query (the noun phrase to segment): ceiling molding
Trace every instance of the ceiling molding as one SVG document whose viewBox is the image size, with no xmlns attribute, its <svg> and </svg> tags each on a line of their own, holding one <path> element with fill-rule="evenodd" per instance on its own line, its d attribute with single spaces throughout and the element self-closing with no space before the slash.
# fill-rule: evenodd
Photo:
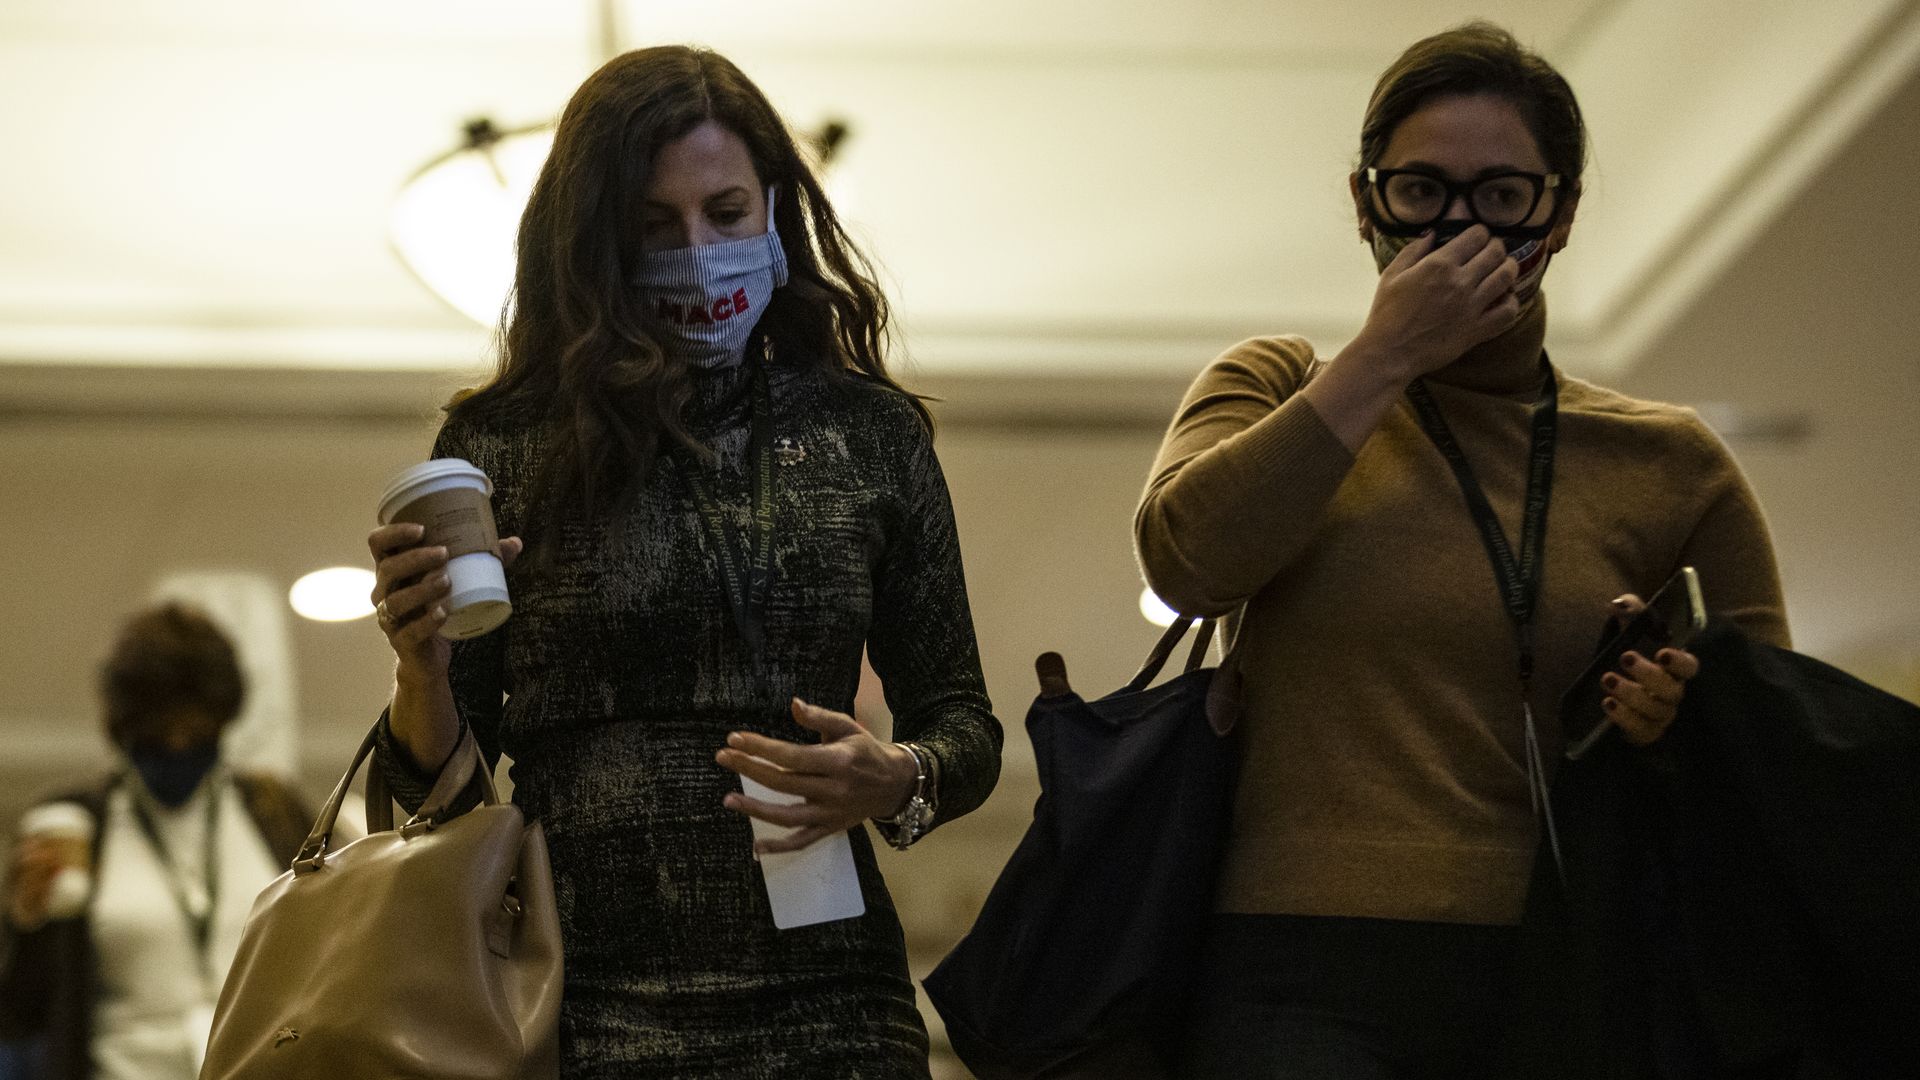
<svg viewBox="0 0 1920 1080">
<path fill-rule="evenodd" d="M 206 367 L 237 368 L 270 367 L 414 371 L 458 371 L 484 368 L 490 364 L 490 332 L 478 326 L 455 324 L 450 328 L 252 323 L 117 323 L 95 320 L 83 322 L 44 323 L 0 321 L 0 364 L 47 367 L 113 365 L 133 368 Z"/>
<path fill-rule="evenodd" d="M 0 424 L 115 423 L 206 425 L 300 424 L 304 426 L 421 427 L 437 424 L 441 407 L 455 392 L 478 381 L 438 370 L 373 371 L 315 368 L 136 367 L 66 364 L 11 368 L 0 390 Z M 1112 373 L 1096 379 L 1034 367 L 1023 373 L 920 372 L 910 365 L 896 372 L 909 389 L 927 396 L 940 425 L 1010 432 L 1036 430 L 1084 432 L 1162 430 L 1191 377 L 1163 372 Z"/>
<path fill-rule="evenodd" d="M 1366 56 L 1350 26 L 1295 5 L 1246 16 L 1224 0 L 1176 18 L 1141 2 L 1074 40 L 1071 19 L 1047 12 L 1033 42 L 999 51 L 973 21 L 942 37 L 950 13 L 848 7 L 844 42 L 817 26 L 783 46 L 770 35 L 796 16 L 783 9 L 715 44 L 743 54 L 797 117 L 856 103 L 853 147 L 840 166 L 856 195 L 840 207 L 889 275 L 910 370 L 1013 378 L 1039 369 L 1069 377 L 1187 376 L 1238 339 L 1278 330 L 1305 335 L 1329 356 L 1362 325 L 1371 274 L 1339 177 L 1350 163 L 1351 124 L 1383 57 Z M 154 88 L 149 100 L 69 82 L 94 57 L 80 46 L 48 58 L 22 48 L 0 112 L 38 140 L 24 160 L 0 274 L 0 370 L 58 366 L 370 371 L 475 377 L 490 365 L 489 332 L 456 320 L 393 263 L 377 224 L 420 131 L 494 94 L 504 116 L 574 77 L 563 61 L 512 84 L 472 88 L 484 65 L 457 44 L 375 70 L 354 100 L 314 92 L 312 73 L 365 32 L 365 1 L 333 38 L 220 63 L 191 61 L 165 40 L 124 70 Z M 1920 0 L 1766 0 L 1748 19 L 1729 20 L 1726 5 L 1643 0 L 1564 0 L 1521 18 L 1518 5 L 1491 5 L 1553 54 L 1579 89 L 1595 127 L 1596 164 L 1576 239 L 1552 274 L 1555 360 L 1603 379 L 1625 371 L 1804 189 L 1823 163 L 1920 65 Z M 142 7 L 133 22 L 181 33 L 226 25 L 192 5 Z M 357 150 L 285 169 L 308 149 L 306 131 L 340 131 L 350 120 L 365 131 Z M 1457 23 L 1465 11 L 1383 4 L 1365 10 L 1392 26 Z M 83 34 L 90 18 L 52 0 L 32 0 L 23 19 Z M 464 32 L 505 37 L 521 13 L 488 9 Z M 251 13 L 228 29 L 250 34 L 312 17 Z M 235 152 L 230 130 L 269 115 L 257 145 Z M 689 5 L 661 7 L 667 30 L 708 16 Z M 408 15 L 410 32 L 453 9 L 437 0 Z M 230 80 L 251 78 L 261 92 L 240 110 Z M 993 55 L 1009 69 L 989 78 L 967 68 Z M 126 156 L 169 164 L 149 174 L 122 169 Z M 1230 73 L 1192 71 L 1224 57 Z M 837 48 L 859 62 L 820 59 Z"/>
<path fill-rule="evenodd" d="M 1745 22 L 1727 23 L 1725 10 L 1713 5 L 1681 6 L 1658 0 L 1625 0 L 1612 23 L 1594 29 L 1584 50 L 1564 66 L 1581 93 L 1596 144 L 1574 243 L 1558 261 L 1556 294 L 1560 323 L 1589 344 L 1594 372 L 1611 377 L 1631 367 L 1645 350 L 1803 190 L 1844 141 L 1863 126 L 1920 67 L 1920 0 L 1835 5 L 1814 0 L 1776 0 Z"/>
</svg>

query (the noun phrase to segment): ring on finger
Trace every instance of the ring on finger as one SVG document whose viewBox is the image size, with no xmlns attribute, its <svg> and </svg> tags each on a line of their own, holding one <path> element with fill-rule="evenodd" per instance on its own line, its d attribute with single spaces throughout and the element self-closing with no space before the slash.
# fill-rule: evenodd
<svg viewBox="0 0 1920 1080">
<path fill-rule="evenodd" d="M 376 620 L 383 631 L 390 633 L 396 629 L 397 624 L 387 604 L 387 600 L 383 599 L 375 605 Z"/>
</svg>

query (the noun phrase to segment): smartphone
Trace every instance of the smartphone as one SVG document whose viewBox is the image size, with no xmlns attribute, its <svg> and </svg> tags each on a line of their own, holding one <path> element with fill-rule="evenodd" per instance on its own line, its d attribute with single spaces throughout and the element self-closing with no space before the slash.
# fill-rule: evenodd
<svg viewBox="0 0 1920 1080">
<path fill-rule="evenodd" d="M 1563 695 L 1560 714 L 1570 733 L 1565 758 L 1578 760 L 1615 727 L 1607 718 L 1601 703 L 1607 695 L 1601 681 L 1607 673 L 1618 671 L 1622 657 L 1630 650 L 1651 661 L 1661 648 L 1681 648 L 1706 625 L 1707 616 L 1698 575 L 1693 567 L 1682 567 L 1647 603 L 1647 607 L 1601 647 L 1590 664 Z"/>
</svg>

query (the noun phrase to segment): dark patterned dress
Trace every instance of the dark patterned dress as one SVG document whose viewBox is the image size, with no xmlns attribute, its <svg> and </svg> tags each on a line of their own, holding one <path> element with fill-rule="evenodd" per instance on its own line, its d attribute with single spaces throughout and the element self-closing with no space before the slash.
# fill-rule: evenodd
<svg viewBox="0 0 1920 1080">
<path fill-rule="evenodd" d="M 819 373 L 769 362 L 773 437 L 789 451 L 774 473 L 774 580 L 767 611 L 766 668 L 757 676 L 733 618 L 684 470 L 700 467 L 740 537 L 749 532 L 749 368 L 701 373 L 688 420 L 718 458 L 717 466 L 682 460 L 655 470 L 624 530 L 569 530 L 559 568 L 538 577 L 509 573 L 515 614 L 494 634 L 454 645 L 451 679 L 459 711 L 485 750 L 513 757 L 514 801 L 546 828 L 565 947 L 562 1075 L 569 1080 L 648 1077 L 883 1078 L 927 1076 L 927 1041 L 908 974 L 902 932 L 865 828 L 850 833 L 867 910 L 863 917 L 782 931 L 774 928 L 746 819 L 720 803 L 738 780 L 713 760 L 729 731 L 744 729 L 797 742 L 816 739 L 788 716 L 789 696 L 851 714 L 864 645 L 885 687 L 897 738 L 926 745 L 943 766 L 939 821 L 963 815 L 983 802 L 997 780 L 1002 733 L 985 694 L 948 493 L 928 435 L 905 396 L 870 381 L 831 381 Z M 452 417 L 441 430 L 434 456 L 467 458 L 494 479 L 501 536 L 520 534 L 538 446 L 532 423 Z M 426 786 L 390 763 L 396 790 L 417 806 Z"/>
</svg>

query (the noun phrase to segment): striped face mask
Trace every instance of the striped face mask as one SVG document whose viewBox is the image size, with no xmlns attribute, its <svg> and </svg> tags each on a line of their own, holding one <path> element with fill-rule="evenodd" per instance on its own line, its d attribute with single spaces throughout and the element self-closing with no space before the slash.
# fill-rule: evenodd
<svg viewBox="0 0 1920 1080">
<path fill-rule="evenodd" d="M 787 259 L 774 223 L 775 189 L 767 189 L 767 231 L 759 236 L 702 246 L 646 253 L 633 283 L 639 289 L 649 325 L 667 351 L 700 368 L 719 369 L 739 364 L 755 327 L 774 291 L 788 281 Z"/>
</svg>

